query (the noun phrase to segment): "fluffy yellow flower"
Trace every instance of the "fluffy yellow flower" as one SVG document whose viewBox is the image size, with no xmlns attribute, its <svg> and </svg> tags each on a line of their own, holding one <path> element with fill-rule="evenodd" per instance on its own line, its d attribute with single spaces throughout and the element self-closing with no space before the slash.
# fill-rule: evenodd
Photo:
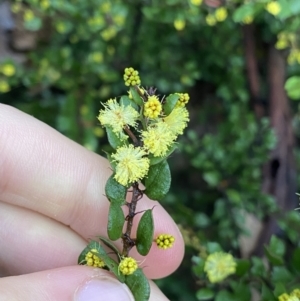
<svg viewBox="0 0 300 301">
<path fill-rule="evenodd" d="M 164 122 L 168 125 L 169 129 L 173 135 L 177 137 L 178 135 L 183 134 L 183 130 L 187 127 L 187 123 L 189 120 L 189 114 L 186 108 L 184 107 L 175 107 L 171 113 L 166 117 L 164 118 Z"/>
<path fill-rule="evenodd" d="M 123 128 L 128 125 L 134 127 L 138 126 L 137 125 L 136 121 L 139 116 L 138 112 L 130 106 L 125 106 L 121 105 L 114 99 L 109 99 L 107 103 L 104 105 L 105 109 L 100 111 L 98 118 L 102 126 L 110 126 L 115 134 L 121 135 L 123 132 Z"/>
<path fill-rule="evenodd" d="M 214 26 L 216 23 L 217 22 L 215 16 L 211 14 L 208 14 L 205 19 L 207 24 L 210 26 Z"/>
<path fill-rule="evenodd" d="M 203 0 L 190 0 L 191 4 L 192 4 L 196 6 L 200 6 L 202 4 Z"/>
<path fill-rule="evenodd" d="M 206 272 L 210 282 L 215 283 L 219 282 L 223 280 L 228 276 L 235 273 L 236 269 L 236 263 L 232 255 L 227 253 L 221 252 L 217 252 L 210 254 L 205 261 L 204 270 Z"/>
<path fill-rule="evenodd" d="M 163 249 L 172 248 L 173 246 L 174 241 L 175 243 L 175 239 L 172 235 L 166 234 L 160 234 L 155 240 L 156 243 L 159 248 Z"/>
<path fill-rule="evenodd" d="M 154 119 L 158 117 L 162 110 L 162 106 L 157 96 L 153 95 L 154 96 L 149 96 L 147 101 L 144 106 L 144 116 L 149 118 Z"/>
<path fill-rule="evenodd" d="M 278 1 L 273 1 L 269 2 L 266 6 L 266 10 L 271 14 L 275 16 L 279 14 L 281 10 L 281 6 Z"/>
<path fill-rule="evenodd" d="M 134 273 L 138 267 L 137 261 L 134 258 L 130 257 L 123 257 L 119 265 L 119 270 L 122 274 L 126 275 L 130 275 Z"/>
<path fill-rule="evenodd" d="M 171 145 L 173 144 L 176 137 L 170 130 L 169 126 L 164 122 L 160 121 L 150 126 L 147 131 L 142 131 L 141 136 L 142 136 L 142 140 L 144 144 L 144 148 L 151 153 L 156 157 L 164 156 L 167 152 Z"/>
<path fill-rule="evenodd" d="M 114 177 L 121 185 L 125 186 L 130 183 L 135 182 L 140 180 L 146 176 L 148 172 L 150 163 L 148 158 L 144 157 L 147 153 L 140 147 L 135 147 L 131 144 L 128 146 L 123 146 L 117 149 L 117 152 L 111 156 L 114 162 L 117 162 L 116 169 L 116 173 Z"/>
<path fill-rule="evenodd" d="M 0 71 L 6 76 L 9 77 L 13 76 L 16 72 L 15 66 L 14 65 L 10 63 L 7 63 L 2 66 Z"/>
<path fill-rule="evenodd" d="M 299 298 L 300 300 L 300 289 L 294 289 L 291 294 L 291 296 L 295 296 Z"/>
<path fill-rule="evenodd" d="M 88 266 L 92 266 L 96 267 L 103 268 L 105 265 L 104 261 L 101 259 L 96 255 L 93 253 L 97 253 L 99 252 L 95 249 L 92 249 L 91 251 L 86 254 L 85 259 L 87 263 Z"/>
<path fill-rule="evenodd" d="M 5 81 L 0 80 L 0 93 L 5 93 L 9 91 L 10 91 L 10 87 L 8 83 Z"/>
<path fill-rule="evenodd" d="M 173 24 L 176 30 L 179 31 L 183 30 L 185 28 L 186 24 L 185 20 L 181 19 L 176 19 Z"/>
<path fill-rule="evenodd" d="M 215 19 L 219 22 L 223 22 L 227 17 L 228 16 L 227 9 L 223 7 L 219 7 L 221 8 L 216 9 L 215 14 Z"/>
</svg>

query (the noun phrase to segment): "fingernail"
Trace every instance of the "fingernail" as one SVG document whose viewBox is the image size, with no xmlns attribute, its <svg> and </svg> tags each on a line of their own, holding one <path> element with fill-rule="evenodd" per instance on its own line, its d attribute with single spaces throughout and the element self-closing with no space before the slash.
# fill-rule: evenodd
<svg viewBox="0 0 300 301">
<path fill-rule="evenodd" d="M 127 286 L 114 279 L 106 277 L 100 277 L 102 278 L 93 279 L 87 282 L 81 286 L 76 290 L 75 295 L 74 301 L 95 301 L 110 300 L 115 301 L 113 300 L 120 301 L 134 301 L 132 295 Z"/>
</svg>

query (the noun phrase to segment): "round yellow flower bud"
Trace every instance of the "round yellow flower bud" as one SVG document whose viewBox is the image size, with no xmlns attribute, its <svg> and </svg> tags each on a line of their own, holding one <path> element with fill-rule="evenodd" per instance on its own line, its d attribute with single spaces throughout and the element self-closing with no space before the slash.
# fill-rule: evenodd
<svg viewBox="0 0 300 301">
<path fill-rule="evenodd" d="M 156 243 L 159 248 L 163 249 L 172 248 L 173 246 L 174 241 L 175 243 L 175 239 L 172 235 L 166 234 L 160 234 L 155 240 Z"/>
<path fill-rule="evenodd" d="M 122 274 L 126 275 L 130 275 L 134 273 L 138 267 L 137 261 L 134 258 L 130 257 L 123 257 L 119 265 L 119 270 Z"/>
<path fill-rule="evenodd" d="M 158 117 L 162 110 L 162 106 L 157 96 L 153 95 L 154 96 L 150 96 L 145 104 L 144 109 L 144 116 L 149 118 L 154 119 Z"/>
<path fill-rule="evenodd" d="M 102 268 L 106 265 L 105 264 L 103 260 L 98 257 L 98 256 L 94 254 L 99 252 L 95 249 L 92 249 L 91 251 L 87 253 L 85 257 L 86 263 L 89 267 L 90 266 Z"/>
</svg>

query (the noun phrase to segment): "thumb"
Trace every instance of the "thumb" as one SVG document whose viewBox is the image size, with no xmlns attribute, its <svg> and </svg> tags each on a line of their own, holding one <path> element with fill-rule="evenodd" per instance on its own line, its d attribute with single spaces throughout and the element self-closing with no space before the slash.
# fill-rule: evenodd
<svg viewBox="0 0 300 301">
<path fill-rule="evenodd" d="M 112 277 L 111 274 L 104 270 L 80 266 L 75 266 L 71 267 L 67 267 L 51 270 L 24 275 L 8 277 L 0 279 L 0 301 L 15 301 L 19 300 L 26 301 L 30 301 L 34 300 L 39 301 L 99 301 L 105 300 L 120 301 L 135 301 L 128 287 Z"/>
</svg>

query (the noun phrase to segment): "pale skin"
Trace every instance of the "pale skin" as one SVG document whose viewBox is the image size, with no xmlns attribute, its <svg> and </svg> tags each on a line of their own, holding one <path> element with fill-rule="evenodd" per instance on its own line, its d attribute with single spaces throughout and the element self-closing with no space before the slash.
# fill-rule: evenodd
<svg viewBox="0 0 300 301">
<path fill-rule="evenodd" d="M 88 150 L 65 137 L 44 123 L 12 107 L 0 104 L 0 274 L 5 277 L 0 278 L 0 300 L 49 301 L 59 300 L 64 301 L 74 300 L 74 293 L 77 287 L 90 278 L 101 276 L 114 277 L 104 270 L 76 265 L 78 256 L 86 245 L 88 240 L 98 235 L 107 236 L 106 229 L 109 202 L 104 195 L 104 189 L 107 178 L 111 175 L 111 170 L 106 159 Z M 155 234 L 166 233 L 172 234 L 176 241 L 173 248 L 163 251 L 154 245 L 146 257 L 138 256 L 134 250 L 130 254 L 140 262 L 148 279 L 162 278 L 172 273 L 179 265 L 184 255 L 184 245 L 179 230 L 172 219 L 159 203 L 144 197 L 138 204 L 137 212 L 154 207 Z M 151 281 L 151 300 L 161 301 L 168 300 Z M 115 244 L 121 249 L 121 241 Z"/>
</svg>

